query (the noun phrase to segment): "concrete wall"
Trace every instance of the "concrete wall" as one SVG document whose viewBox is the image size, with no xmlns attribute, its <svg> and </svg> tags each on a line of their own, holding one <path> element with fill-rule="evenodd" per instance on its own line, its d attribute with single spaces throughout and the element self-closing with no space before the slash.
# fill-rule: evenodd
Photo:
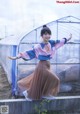
<svg viewBox="0 0 80 114">
<path fill-rule="evenodd" d="M 33 101 L 27 101 L 24 99 L 20 99 L 4 100 L 0 100 L 0 107 L 3 106 L 10 106 L 8 107 L 9 109 L 9 113 L 7 114 L 43 114 L 41 113 L 39 113 L 39 106 L 40 107 L 40 111 L 41 112 L 45 110 L 49 111 L 45 113 L 46 114 L 80 114 L 80 96 L 68 96 L 70 97 L 66 96 L 68 97 L 55 97 L 55 99 L 51 100 L 44 101 L 45 100 Z M 35 109 L 35 105 L 37 107 L 38 111 Z M 50 111 L 54 111 L 50 113 L 48 113 Z M 42 102 L 44 103 L 41 105 Z M 41 108 L 40 106 L 40 104 L 41 106 Z M 67 113 L 68 112 L 70 113 Z"/>
</svg>

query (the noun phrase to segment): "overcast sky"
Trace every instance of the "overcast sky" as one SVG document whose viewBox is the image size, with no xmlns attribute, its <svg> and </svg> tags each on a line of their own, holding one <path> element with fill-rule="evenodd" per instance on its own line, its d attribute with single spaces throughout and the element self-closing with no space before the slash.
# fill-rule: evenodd
<svg viewBox="0 0 80 114">
<path fill-rule="evenodd" d="M 80 4 L 60 4 L 56 3 L 56 0 L 0 0 L 0 37 L 2 37 L 6 35 L 10 35 L 18 33 L 25 31 L 34 27 L 36 27 L 48 22 L 52 21 L 56 19 L 70 15 L 80 18 Z"/>
</svg>

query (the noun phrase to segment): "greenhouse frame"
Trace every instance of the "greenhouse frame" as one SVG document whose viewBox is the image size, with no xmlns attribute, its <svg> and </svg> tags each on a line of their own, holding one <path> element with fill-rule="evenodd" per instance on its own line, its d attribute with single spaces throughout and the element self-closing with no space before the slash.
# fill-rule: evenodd
<svg viewBox="0 0 80 114">
<path fill-rule="evenodd" d="M 27 76 L 33 72 L 37 63 L 38 63 L 38 60 L 34 59 L 33 59 L 29 61 L 25 61 L 21 59 L 15 60 L 10 60 L 9 61 L 8 56 L 15 56 L 19 54 L 21 52 L 26 52 L 24 51 L 28 50 L 36 44 L 37 44 L 41 42 L 41 39 L 40 32 L 42 28 L 42 26 L 38 27 L 33 30 L 24 34 L 16 36 L 11 36 L 7 38 L 2 39 L 0 42 L 0 62 L 2 65 L 7 75 L 7 77 L 9 82 L 12 86 L 12 92 L 13 96 L 15 93 L 17 96 L 18 92 L 17 81 Z M 45 24 L 51 29 L 52 33 L 51 39 L 58 40 L 58 39 L 60 40 L 64 37 L 69 37 L 69 34 L 72 33 L 73 37 L 71 41 L 64 45 L 63 47 L 56 51 L 55 55 L 54 55 L 53 59 L 50 60 L 52 65 L 52 70 L 54 70 L 57 75 L 60 71 L 61 73 L 60 66 L 72 65 L 76 64 L 79 65 L 79 69 L 80 67 L 80 19 L 76 17 L 72 16 L 67 16 L 62 18 L 61 18 Z M 78 77 L 78 80 L 80 80 L 80 77 Z M 68 60 L 73 60 L 69 62 Z M 80 70 L 79 73 L 80 75 Z"/>
</svg>

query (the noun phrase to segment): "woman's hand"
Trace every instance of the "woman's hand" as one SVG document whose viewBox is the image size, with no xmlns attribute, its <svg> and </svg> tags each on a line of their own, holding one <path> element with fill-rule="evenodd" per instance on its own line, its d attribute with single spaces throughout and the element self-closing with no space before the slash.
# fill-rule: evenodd
<svg viewBox="0 0 80 114">
<path fill-rule="evenodd" d="M 16 60 L 18 58 L 16 57 L 8 56 L 8 58 L 12 60 Z"/>
<path fill-rule="evenodd" d="M 72 36 L 71 32 L 70 35 L 68 36 L 70 36 L 67 40 L 67 41 L 71 40 Z"/>
<path fill-rule="evenodd" d="M 14 57 L 12 56 L 8 56 L 9 59 L 13 60 L 20 59 L 23 54 L 24 53 L 22 53 L 18 54 L 18 55 Z"/>
</svg>

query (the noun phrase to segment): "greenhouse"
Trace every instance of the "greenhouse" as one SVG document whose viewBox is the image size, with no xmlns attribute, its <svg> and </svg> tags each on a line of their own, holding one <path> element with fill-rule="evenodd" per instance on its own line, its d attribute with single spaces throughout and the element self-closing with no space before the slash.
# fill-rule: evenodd
<svg viewBox="0 0 80 114">
<path fill-rule="evenodd" d="M 58 39 L 60 40 L 64 37 L 69 37 L 69 34 L 72 33 L 73 37 L 71 41 L 66 44 L 61 48 L 57 50 L 53 59 L 51 59 L 51 63 L 52 65 L 51 69 L 58 75 L 63 82 L 66 81 L 80 81 L 80 45 L 80 19 L 76 17 L 71 16 L 67 16 L 62 18 L 61 18 L 51 22 L 47 23 L 46 25 L 51 29 L 52 33 L 51 39 L 58 40 Z M 34 71 L 35 66 L 38 62 L 38 60 L 34 59 L 33 59 L 29 61 L 25 61 L 21 59 L 16 60 L 12 60 L 8 59 L 8 56 L 15 56 L 19 54 L 17 53 L 23 52 L 30 49 L 32 47 L 36 44 L 40 42 L 41 42 L 40 32 L 42 28 L 42 26 L 38 27 L 33 30 L 24 34 L 25 35 L 11 36 L 0 41 L 0 62 L 2 65 L 7 75 L 8 80 L 9 82 L 12 86 L 12 94 L 18 94 L 18 92 L 17 81 L 27 76 Z M 69 87 L 68 89 L 70 89 Z"/>
</svg>

